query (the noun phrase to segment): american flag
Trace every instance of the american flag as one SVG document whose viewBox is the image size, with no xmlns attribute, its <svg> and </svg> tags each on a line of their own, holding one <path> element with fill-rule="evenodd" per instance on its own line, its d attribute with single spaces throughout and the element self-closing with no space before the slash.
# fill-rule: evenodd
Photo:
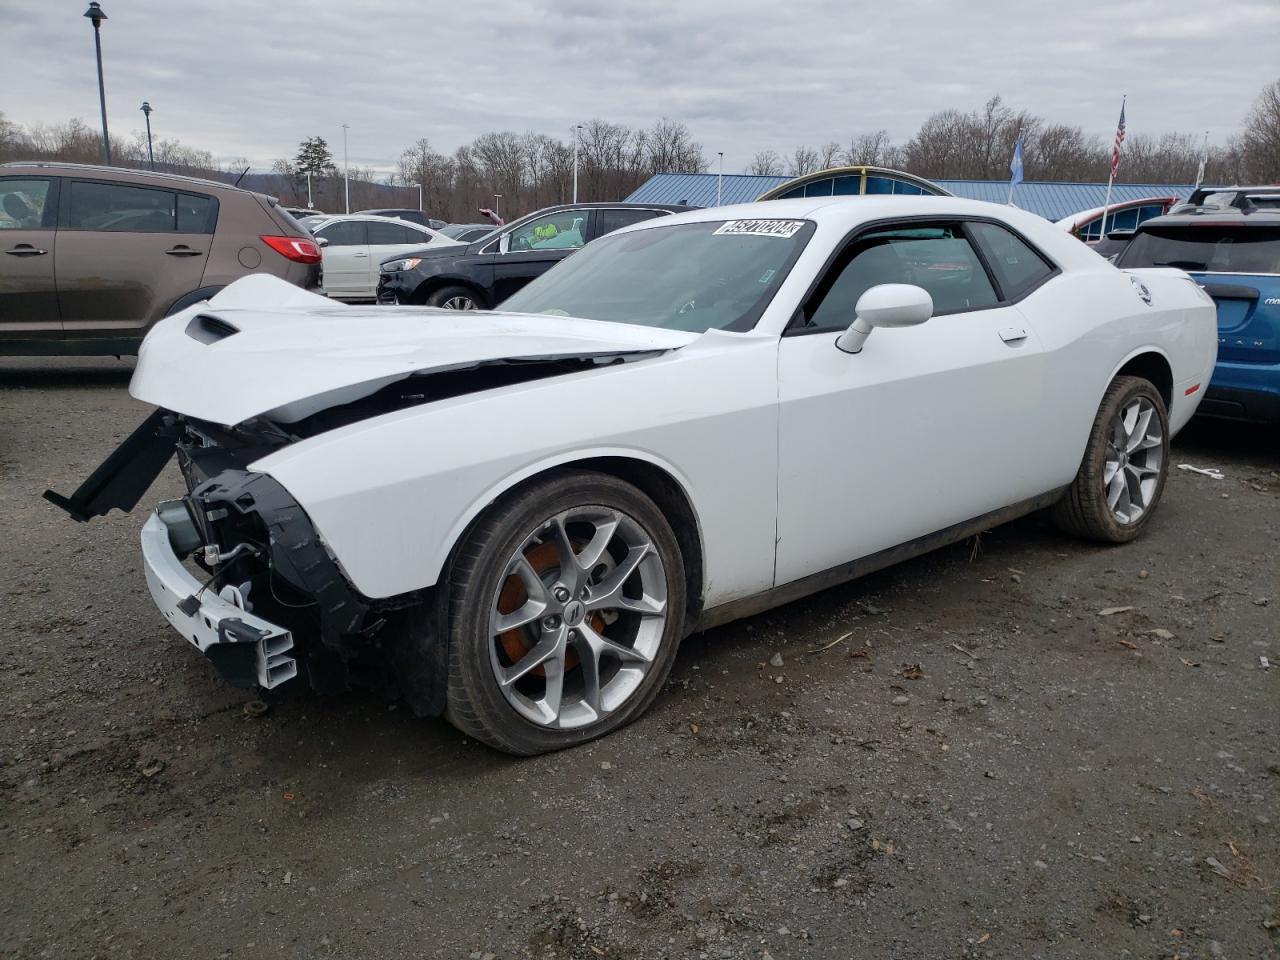
<svg viewBox="0 0 1280 960">
<path fill-rule="evenodd" d="M 1122 101 L 1122 107 L 1112 153 L 1111 162 L 1111 177 L 1114 179 L 1118 171 L 1121 158 L 1121 148 L 1125 138 L 1125 131 L 1126 127 L 1125 118 L 1125 107 Z"/>
</svg>

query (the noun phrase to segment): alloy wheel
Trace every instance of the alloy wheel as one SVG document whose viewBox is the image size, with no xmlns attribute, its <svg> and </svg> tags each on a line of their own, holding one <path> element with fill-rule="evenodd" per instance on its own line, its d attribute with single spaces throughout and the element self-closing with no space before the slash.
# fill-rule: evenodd
<svg viewBox="0 0 1280 960">
<path fill-rule="evenodd" d="M 440 306 L 445 309 L 470 311 L 477 309 L 475 302 L 470 298 L 463 296 L 454 296 L 444 301 Z"/>
<path fill-rule="evenodd" d="M 529 722 L 551 729 L 573 729 L 596 723 L 621 708 L 640 687 L 659 651 L 668 615 L 665 566 L 652 538 L 637 521 L 617 509 L 590 505 L 561 512 L 536 528 L 510 557 L 491 604 L 488 645 L 493 676 L 507 703 Z"/>
<path fill-rule="evenodd" d="M 1164 455 L 1164 440 L 1161 421 L 1152 402 L 1144 397 L 1136 397 L 1122 408 L 1112 421 L 1102 478 L 1107 504 L 1114 517 L 1122 524 L 1136 523 L 1151 506 L 1158 487 Z"/>
</svg>

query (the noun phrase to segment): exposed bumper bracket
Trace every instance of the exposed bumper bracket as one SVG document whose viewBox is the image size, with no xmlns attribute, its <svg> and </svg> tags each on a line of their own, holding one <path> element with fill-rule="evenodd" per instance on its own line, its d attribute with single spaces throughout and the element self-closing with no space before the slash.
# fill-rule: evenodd
<svg viewBox="0 0 1280 960">
<path fill-rule="evenodd" d="M 232 587 L 226 587 L 216 596 L 202 589 L 200 582 L 182 565 L 170 542 L 170 532 L 161 512 L 157 510 L 147 521 L 141 534 L 146 578 L 154 602 L 176 630 L 210 659 L 227 680 L 235 686 L 273 688 L 295 677 L 298 671 L 295 659 L 287 655 L 294 646 L 292 632 L 243 610 L 239 593 Z M 198 602 L 194 612 L 190 612 L 192 598 Z"/>
</svg>

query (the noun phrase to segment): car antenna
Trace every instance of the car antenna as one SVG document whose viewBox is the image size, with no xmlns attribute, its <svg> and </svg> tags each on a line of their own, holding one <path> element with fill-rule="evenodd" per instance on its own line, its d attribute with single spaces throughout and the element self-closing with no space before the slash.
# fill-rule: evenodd
<svg viewBox="0 0 1280 960">
<path fill-rule="evenodd" d="M 233 183 L 233 187 L 237 187 L 245 175 L 249 172 L 250 168 L 248 165 L 237 178 L 235 182 Z"/>
</svg>

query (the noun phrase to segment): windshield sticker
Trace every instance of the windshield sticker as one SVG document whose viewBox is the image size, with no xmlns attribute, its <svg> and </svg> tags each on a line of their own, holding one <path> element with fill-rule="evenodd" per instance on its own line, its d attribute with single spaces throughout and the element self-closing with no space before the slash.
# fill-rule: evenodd
<svg viewBox="0 0 1280 960">
<path fill-rule="evenodd" d="M 792 220 L 735 220 L 726 222 L 714 232 L 714 235 L 748 235 L 787 238 L 794 236 L 804 225 L 804 221 Z"/>
</svg>

